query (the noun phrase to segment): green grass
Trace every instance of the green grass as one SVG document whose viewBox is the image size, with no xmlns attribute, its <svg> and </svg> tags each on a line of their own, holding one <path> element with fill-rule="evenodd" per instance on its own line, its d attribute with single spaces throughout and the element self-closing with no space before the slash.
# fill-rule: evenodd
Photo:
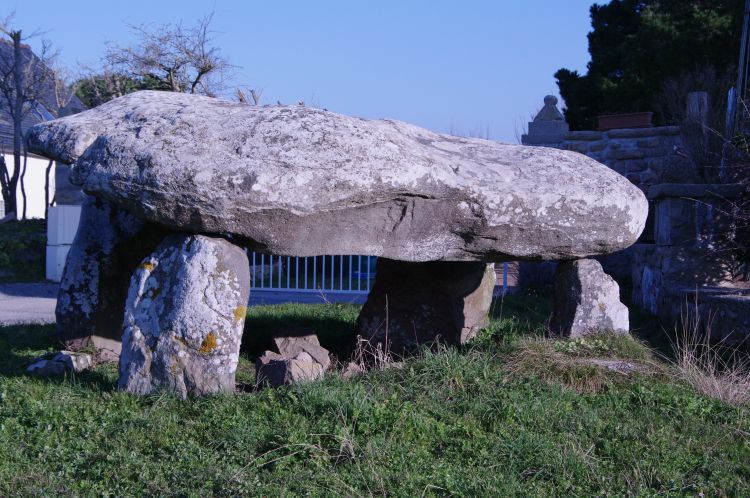
<svg viewBox="0 0 750 498">
<path fill-rule="evenodd" d="M 0 224 L 0 283 L 42 281 L 45 277 L 45 269 L 46 221 L 42 220 L 34 220 L 12 221 Z"/>
<path fill-rule="evenodd" d="M 750 492 L 750 412 L 700 395 L 670 375 L 636 373 L 583 394 L 541 374 L 543 366 L 513 375 L 513 356 L 530 343 L 547 344 L 545 350 L 577 361 L 593 356 L 651 358 L 642 344 L 605 339 L 588 347 L 541 340 L 548 303 L 539 299 L 507 298 L 500 317 L 498 304 L 491 327 L 466 347 L 425 354 L 396 369 L 374 372 L 345 381 L 332 375 L 321 382 L 274 390 L 248 390 L 235 395 L 180 401 L 166 394 L 141 398 L 115 392 L 116 368 L 104 365 L 78 377 L 50 380 L 26 377 L 22 369 L 28 360 L 55 347 L 50 326 L 0 328 L 0 496 L 131 496 L 341 495 L 438 496 L 698 496 L 747 496 Z M 250 309 L 245 338 L 254 330 L 282 327 L 287 319 L 323 334 L 351 329 L 358 308 L 338 305 L 289 305 Z M 252 366 L 244 356 L 237 377 L 248 386 L 253 383 Z"/>
</svg>

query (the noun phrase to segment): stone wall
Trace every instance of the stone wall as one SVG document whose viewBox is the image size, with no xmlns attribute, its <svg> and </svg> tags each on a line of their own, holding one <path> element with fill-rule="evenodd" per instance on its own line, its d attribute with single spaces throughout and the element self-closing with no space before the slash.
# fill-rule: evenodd
<svg viewBox="0 0 750 498">
<path fill-rule="evenodd" d="M 683 143 L 679 126 L 666 126 L 662 127 L 622 129 L 609 130 L 605 132 L 595 131 L 578 131 L 568 132 L 560 143 L 553 146 L 582 153 L 605 164 L 627 178 L 645 191 L 653 185 L 666 182 L 673 183 L 687 178 L 679 178 L 685 176 L 685 158 L 680 155 Z"/>
<path fill-rule="evenodd" d="M 575 151 L 586 155 L 606 165 L 627 178 L 646 193 L 651 186 L 662 183 L 690 183 L 695 181 L 689 161 L 684 151 L 684 143 L 681 127 L 675 126 L 617 129 L 606 131 L 568 131 L 568 127 L 557 107 L 557 98 L 547 95 L 544 100 L 544 107 L 528 125 L 529 133 L 522 136 L 522 143 L 526 145 L 543 146 Z"/>
<path fill-rule="evenodd" d="M 695 180 L 691 163 L 684 151 L 684 141 L 681 127 L 675 126 L 617 129 L 605 131 L 570 131 L 556 107 L 557 99 L 548 95 L 544 101 L 544 107 L 529 125 L 529 133 L 522 136 L 522 144 L 527 145 L 551 147 L 582 153 L 608 166 L 625 177 L 648 194 L 650 187 L 664 183 L 687 183 Z M 611 275 L 622 285 L 631 286 L 632 269 L 638 248 L 634 247 L 598 258 L 607 273 Z M 529 263 L 522 266 L 520 285 L 540 286 L 550 282 L 554 265 Z M 639 242 L 650 244 L 654 242 L 654 219 L 655 209 L 651 204 L 649 218 Z"/>
<path fill-rule="evenodd" d="M 632 297 L 635 304 L 658 317 L 669 326 L 679 325 L 688 312 L 703 320 L 701 327 L 710 333 L 713 338 L 731 343 L 744 341 L 748 335 L 750 294 L 745 277 L 747 272 L 742 254 L 736 251 L 731 239 L 725 236 L 733 233 L 734 219 L 728 216 L 736 199 L 744 194 L 745 186 L 740 184 L 663 184 L 649 189 L 649 198 L 654 203 L 656 216 L 654 244 L 638 244 L 632 248 Z M 721 318 L 721 323 L 714 320 L 714 316 Z"/>
<path fill-rule="evenodd" d="M 686 168 L 687 159 L 683 154 L 683 141 L 680 126 L 665 126 L 661 127 L 621 129 L 602 131 L 577 131 L 567 132 L 559 142 L 532 143 L 524 136 L 523 145 L 530 145 L 552 147 L 579 152 L 605 164 L 627 178 L 646 192 L 649 187 L 662 183 L 675 183 L 692 181 L 691 168 Z"/>
</svg>

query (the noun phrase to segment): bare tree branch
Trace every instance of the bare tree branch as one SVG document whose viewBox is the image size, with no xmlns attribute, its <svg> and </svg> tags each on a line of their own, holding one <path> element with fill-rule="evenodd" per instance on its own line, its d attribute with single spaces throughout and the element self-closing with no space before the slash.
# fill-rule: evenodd
<svg viewBox="0 0 750 498">
<path fill-rule="evenodd" d="M 0 25 L 0 72 L 0 105 L 11 117 L 13 128 L 13 164 L 12 173 L 5 161 L 0 162 L 0 185 L 7 212 L 18 213 L 17 190 L 20 180 L 22 192 L 25 198 L 23 179 L 26 151 L 23 145 L 23 121 L 31 112 L 41 120 L 56 116 L 65 100 L 70 101 L 72 94 L 66 93 L 61 82 L 57 80 L 58 75 L 54 69 L 57 54 L 46 40 L 42 40 L 41 48 L 36 54 L 23 42 L 41 35 L 39 31 L 27 36 L 22 30 L 13 28 L 10 24 L 12 17 L 8 17 Z"/>
<path fill-rule="evenodd" d="M 214 14 L 210 14 L 198 20 L 195 26 L 187 28 L 180 23 L 153 27 L 149 25 L 130 25 L 131 30 L 139 41 L 136 45 L 124 47 L 109 43 L 104 58 L 107 73 L 121 75 L 140 83 L 143 89 L 147 88 L 215 96 L 226 90 L 225 79 L 226 73 L 234 68 L 213 44 L 210 27 Z"/>
</svg>

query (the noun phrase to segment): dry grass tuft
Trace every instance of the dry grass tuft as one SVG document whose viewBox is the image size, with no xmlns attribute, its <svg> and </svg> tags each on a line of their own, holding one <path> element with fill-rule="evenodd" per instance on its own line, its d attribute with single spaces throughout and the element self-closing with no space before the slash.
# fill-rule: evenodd
<svg viewBox="0 0 750 498">
<path fill-rule="evenodd" d="M 545 339 L 537 338 L 524 340 L 519 344 L 517 349 L 506 358 L 506 370 L 510 378 L 520 378 L 531 377 L 536 378 L 549 385 L 560 385 L 566 389 L 572 389 L 581 394 L 591 394 L 600 392 L 612 385 L 627 380 L 633 372 L 650 372 L 654 364 L 650 360 L 650 354 L 646 347 L 631 338 L 604 335 L 575 339 Z"/>
<path fill-rule="evenodd" d="M 357 341 L 352 354 L 351 361 L 364 370 L 384 370 L 393 364 L 398 363 L 390 349 L 390 342 L 386 342 L 385 346 L 379 342 L 376 344 L 360 336 L 357 336 Z"/>
<path fill-rule="evenodd" d="M 706 317 L 705 326 L 701 326 L 701 318 L 696 308 L 686 307 L 682 313 L 681 324 L 676 329 L 676 337 L 672 344 L 675 354 L 675 362 L 679 376 L 698 392 L 733 406 L 741 406 L 750 404 L 750 356 L 737 348 L 731 347 L 720 341 L 716 343 L 710 341 L 712 316 Z"/>
</svg>

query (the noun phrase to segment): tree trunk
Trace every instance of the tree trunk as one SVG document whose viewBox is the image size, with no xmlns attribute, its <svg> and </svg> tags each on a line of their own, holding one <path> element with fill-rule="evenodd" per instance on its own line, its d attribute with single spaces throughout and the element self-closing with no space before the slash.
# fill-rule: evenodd
<svg viewBox="0 0 750 498">
<path fill-rule="evenodd" d="M 10 190 L 10 175 L 4 155 L 0 154 L 0 186 L 2 191 L 2 195 L 4 203 L 5 213 L 13 212 L 10 207 L 13 202 L 13 197 Z"/>
<path fill-rule="evenodd" d="M 21 45 L 22 37 L 21 30 L 9 33 L 13 43 L 13 73 L 15 92 L 15 97 L 12 116 L 13 120 L 13 151 L 14 169 L 9 184 L 10 198 L 10 207 L 6 206 L 6 212 L 11 211 L 16 213 L 18 219 L 16 191 L 21 171 L 21 159 L 22 127 L 24 94 Z"/>
<path fill-rule="evenodd" d="M 24 146 L 23 155 L 23 165 L 20 177 L 20 184 L 23 204 L 22 213 L 21 219 L 25 220 L 28 217 L 26 216 L 27 210 L 27 197 L 25 187 L 25 178 L 27 167 L 27 162 L 28 156 Z M 18 218 L 18 216 L 15 217 Z"/>
<path fill-rule="evenodd" d="M 55 161 L 50 160 L 46 168 L 45 173 L 45 211 L 44 215 L 45 221 L 48 217 L 48 212 L 50 205 L 50 175 L 51 169 Z"/>
</svg>

